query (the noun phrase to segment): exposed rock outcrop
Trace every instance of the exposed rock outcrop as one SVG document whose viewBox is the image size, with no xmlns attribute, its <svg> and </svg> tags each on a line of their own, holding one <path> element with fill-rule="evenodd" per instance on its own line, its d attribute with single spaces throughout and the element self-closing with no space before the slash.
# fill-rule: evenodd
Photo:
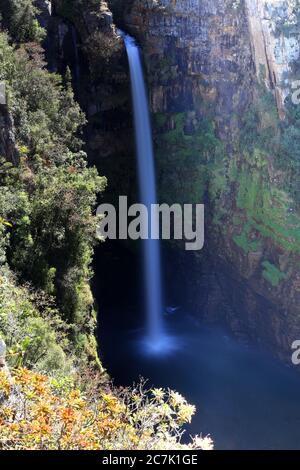
<svg viewBox="0 0 300 470">
<path fill-rule="evenodd" d="M 246 0 L 246 5 L 250 28 L 250 35 L 256 67 L 256 72 L 259 80 L 263 80 L 266 85 L 276 93 L 277 105 L 282 119 L 284 116 L 284 102 L 291 90 L 291 83 L 293 75 L 293 64 L 299 59 L 300 53 L 300 32 L 297 28 L 298 19 L 295 10 L 296 2 L 283 0 Z"/>
</svg>

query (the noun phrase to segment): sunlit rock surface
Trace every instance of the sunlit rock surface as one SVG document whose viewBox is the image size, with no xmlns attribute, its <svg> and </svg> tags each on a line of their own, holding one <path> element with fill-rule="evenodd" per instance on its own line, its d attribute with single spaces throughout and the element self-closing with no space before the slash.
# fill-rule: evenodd
<svg viewBox="0 0 300 470">
<path fill-rule="evenodd" d="M 294 10 L 296 3 L 294 0 L 289 1 L 283 0 L 246 0 L 247 12 L 249 19 L 251 43 L 253 48 L 253 53 L 256 66 L 256 71 L 258 78 L 263 80 L 268 87 L 275 90 L 277 102 L 281 117 L 284 116 L 284 101 L 290 92 L 291 88 L 291 82 L 293 73 L 292 66 L 299 58 L 300 52 L 300 33 L 297 29 L 297 17 Z"/>
</svg>

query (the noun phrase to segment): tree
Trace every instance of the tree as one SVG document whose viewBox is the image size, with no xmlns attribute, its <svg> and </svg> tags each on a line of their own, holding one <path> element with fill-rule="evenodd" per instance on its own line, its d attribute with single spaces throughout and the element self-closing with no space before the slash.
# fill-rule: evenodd
<svg viewBox="0 0 300 470">
<path fill-rule="evenodd" d="M 28 42 L 32 41 L 41 42 L 45 36 L 45 31 L 39 24 L 37 18 L 38 10 L 34 4 L 34 0 L 0 0 L 0 10 L 4 23 L 14 40 L 18 42 Z"/>
</svg>

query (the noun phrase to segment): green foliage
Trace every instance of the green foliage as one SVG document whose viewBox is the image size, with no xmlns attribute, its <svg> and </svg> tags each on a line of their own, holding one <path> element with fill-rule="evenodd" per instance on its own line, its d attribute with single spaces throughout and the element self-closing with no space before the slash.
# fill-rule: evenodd
<svg viewBox="0 0 300 470">
<path fill-rule="evenodd" d="M 244 116 L 241 128 L 240 143 L 240 151 L 243 153 L 253 154 L 255 159 L 255 152 L 261 154 L 261 161 L 267 164 L 267 158 L 272 159 L 272 163 L 275 168 L 285 173 L 285 177 L 284 181 L 280 183 L 280 188 L 290 194 L 297 204 L 300 202 L 300 191 L 299 187 L 300 167 L 300 106 L 296 106 L 287 100 L 286 107 L 287 113 L 284 121 L 280 122 L 273 94 L 266 91 L 261 84 L 257 89 L 257 96 L 253 105 Z"/>
<path fill-rule="evenodd" d="M 9 45 L 5 34 L 0 34 L 0 61 L 1 65 L 0 76 L 1 81 L 5 81 L 8 87 L 9 97 L 8 103 L 14 118 L 17 134 L 17 138 L 20 148 L 28 150 L 28 154 L 34 155 L 36 160 L 39 157 L 48 158 L 58 163 L 62 163 L 64 157 L 68 150 L 76 152 L 80 150 L 82 143 L 78 136 L 79 132 L 86 121 L 84 115 L 75 101 L 70 81 L 65 84 L 60 76 L 48 73 L 43 67 L 43 54 L 42 49 L 35 45 L 21 47 L 16 51 Z"/>
<path fill-rule="evenodd" d="M 300 170 L 300 106 L 292 105 L 291 103 L 287 105 L 287 115 L 285 121 L 282 126 L 282 131 L 280 143 L 278 160 L 279 168 L 286 172 L 286 179 L 285 186 L 298 205 L 300 202 L 300 190 L 299 186 Z"/>
<path fill-rule="evenodd" d="M 38 9 L 36 8 L 34 0 L 0 0 L 0 12 L 3 19 L 4 23 L 15 42 L 30 42 L 32 41 L 39 42 L 43 40 L 45 36 L 45 31 L 39 24 L 37 19 Z"/>
<path fill-rule="evenodd" d="M 264 268 L 263 272 L 263 276 L 273 287 L 277 287 L 282 280 L 286 279 L 287 275 L 281 271 L 274 265 L 268 261 L 264 261 L 262 264 L 263 268 Z"/>
<path fill-rule="evenodd" d="M 14 118 L 16 135 L 20 158 L 20 163 L 17 168 L 0 159 L 0 220 L 8 221 L 12 226 L 1 223 L 0 256 L 1 264 L 8 262 L 11 267 L 18 272 L 21 279 L 31 282 L 35 287 L 55 296 L 62 317 L 72 325 L 70 333 L 76 345 L 79 332 L 86 337 L 87 353 L 95 357 L 95 346 L 90 340 L 94 330 L 95 319 L 92 314 L 93 300 L 90 289 L 92 249 L 96 239 L 96 226 L 97 220 L 93 212 L 99 192 L 103 191 L 106 185 L 106 179 L 99 176 L 95 168 L 88 168 L 86 155 L 81 149 L 80 131 L 85 122 L 85 118 L 74 98 L 70 83 L 57 75 L 47 72 L 44 68 L 42 51 L 39 47 L 32 45 L 21 46 L 16 50 L 8 44 L 7 36 L 3 32 L 0 36 L 0 79 L 6 82 L 9 96 L 8 107 Z"/>
<path fill-rule="evenodd" d="M 245 253 L 253 252 L 257 251 L 260 247 L 260 241 L 254 238 L 252 238 L 251 233 L 251 223 L 249 222 L 244 225 L 243 225 L 241 234 L 237 235 L 236 234 L 233 238 L 235 243 L 241 248 L 242 248 Z"/>
<path fill-rule="evenodd" d="M 204 119 L 199 121 L 190 117 L 187 113 L 165 114 L 158 113 L 154 117 L 155 126 L 157 130 L 156 143 L 158 158 L 159 171 L 164 181 L 160 183 L 160 187 L 165 188 L 161 197 L 165 202 L 198 203 L 203 202 L 204 195 L 208 188 L 216 198 L 225 183 L 224 175 L 219 171 L 222 164 L 224 149 L 219 139 L 215 136 L 215 131 L 212 123 Z"/>
<path fill-rule="evenodd" d="M 70 160 L 63 165 L 31 166 L 28 159 L 22 160 L 19 168 L 8 170 L 2 178 L 2 205 L 0 202 L 0 211 L 15 223 L 10 235 L 10 248 L 8 252 L 8 259 L 11 265 L 21 273 L 23 277 L 31 281 L 38 287 L 49 293 L 55 293 L 68 320 L 87 321 L 83 313 L 91 304 L 91 295 L 87 294 L 85 286 L 91 275 L 89 268 L 91 261 L 92 247 L 96 231 L 96 221 L 90 208 L 96 204 L 96 193 L 104 189 L 105 179 L 98 177 L 96 170 L 86 168 L 84 160 L 76 155 L 70 155 Z"/>
<path fill-rule="evenodd" d="M 247 226 L 251 233 L 258 232 L 261 239 L 270 238 L 279 246 L 288 251 L 300 253 L 300 233 L 299 226 L 300 220 L 297 208 L 300 196 L 299 187 L 300 166 L 299 162 L 300 136 L 300 109 L 295 106 L 288 106 L 286 120 L 280 123 L 272 95 L 264 91 L 262 87 L 258 87 L 255 103 L 244 117 L 240 141 L 240 151 L 242 159 L 237 168 L 237 172 L 233 182 L 238 189 L 236 193 L 236 206 L 243 211 L 247 221 Z M 234 240 L 246 253 L 251 248 L 247 234 L 244 229 L 240 234 L 234 236 Z"/>
<path fill-rule="evenodd" d="M 87 55 L 90 59 L 93 69 L 97 70 L 97 66 L 103 70 L 103 73 L 105 73 L 105 69 L 108 64 L 116 55 L 122 51 L 121 42 L 117 40 L 114 36 L 110 36 L 100 31 L 96 31 L 90 35 L 83 48 L 86 51 Z"/>
<path fill-rule="evenodd" d="M 123 52 L 122 41 L 111 31 L 103 32 L 102 27 L 96 27 L 92 29 L 86 28 L 85 19 L 87 14 L 94 18 L 96 23 L 98 18 L 100 26 L 102 21 L 101 16 L 107 9 L 107 5 L 99 0 L 57 0 L 56 4 L 56 8 L 59 15 L 64 17 L 76 25 L 77 29 L 83 33 L 81 36 L 82 42 L 82 49 L 89 62 L 90 73 L 94 80 L 98 80 L 100 73 L 102 82 L 108 82 L 111 87 L 114 80 L 114 75 L 119 66 L 118 62 Z"/>
<path fill-rule="evenodd" d="M 121 24 L 124 19 L 124 15 L 126 11 L 130 11 L 131 5 L 133 4 L 133 0 L 108 0 L 108 4 L 114 15 L 114 18 L 117 24 Z"/>
<path fill-rule="evenodd" d="M 68 327 L 61 319 L 51 300 L 41 293 L 34 292 L 27 287 L 18 287 L 12 273 L 6 268 L 1 268 L 0 273 L 0 336 L 4 339 L 8 349 L 8 357 L 9 365 L 15 367 L 24 366 L 51 373 L 62 374 L 69 372 L 71 364 L 66 352 L 69 348 L 69 342 L 67 338 Z"/>
<path fill-rule="evenodd" d="M 299 216 L 295 213 L 290 211 L 292 201 L 286 192 L 281 190 L 270 184 L 267 171 L 260 168 L 255 169 L 245 165 L 239 172 L 239 181 L 236 202 L 239 209 L 244 210 L 252 230 L 256 230 L 265 238 L 270 238 L 278 245 L 289 251 L 293 252 L 300 253 L 300 243 Z M 236 236 L 235 240 L 238 244 L 242 244 L 242 239 Z"/>
</svg>

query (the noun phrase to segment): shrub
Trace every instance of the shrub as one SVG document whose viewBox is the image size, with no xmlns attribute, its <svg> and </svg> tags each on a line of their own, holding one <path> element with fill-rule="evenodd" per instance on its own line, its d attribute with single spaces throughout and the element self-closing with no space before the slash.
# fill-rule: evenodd
<svg viewBox="0 0 300 470">
<path fill-rule="evenodd" d="M 160 389 L 148 390 L 141 384 L 134 388 L 121 391 L 100 390 L 95 394 L 85 394 L 71 383 L 66 383 L 62 388 L 60 383 L 52 380 L 48 377 L 25 369 L 19 369 L 13 373 L 13 383 L 6 374 L 0 372 L 0 393 L 2 400 L 0 407 L 0 449 L 29 450 L 135 450 L 175 450 L 212 449 L 213 443 L 209 437 L 204 438 L 197 436 L 188 444 L 181 444 L 182 426 L 190 421 L 195 411 L 194 407 L 188 404 L 183 397 L 175 392 Z"/>
<path fill-rule="evenodd" d="M 67 356 L 69 348 L 69 342 L 67 338 L 68 327 L 60 318 L 59 313 L 55 308 L 51 299 L 46 297 L 41 293 L 30 291 L 29 287 L 17 287 L 13 274 L 6 268 L 2 268 L 0 272 L 0 336 L 5 340 L 8 350 L 8 361 L 11 366 L 26 366 L 40 371 L 63 374 L 70 370 L 71 362 Z"/>
<path fill-rule="evenodd" d="M 34 4 L 35 0 L 0 0 L 0 11 L 5 24 L 14 40 L 18 42 L 25 42 L 34 41 L 41 42 L 45 36 L 45 31 L 39 24 L 37 18 L 38 10 Z"/>
</svg>

